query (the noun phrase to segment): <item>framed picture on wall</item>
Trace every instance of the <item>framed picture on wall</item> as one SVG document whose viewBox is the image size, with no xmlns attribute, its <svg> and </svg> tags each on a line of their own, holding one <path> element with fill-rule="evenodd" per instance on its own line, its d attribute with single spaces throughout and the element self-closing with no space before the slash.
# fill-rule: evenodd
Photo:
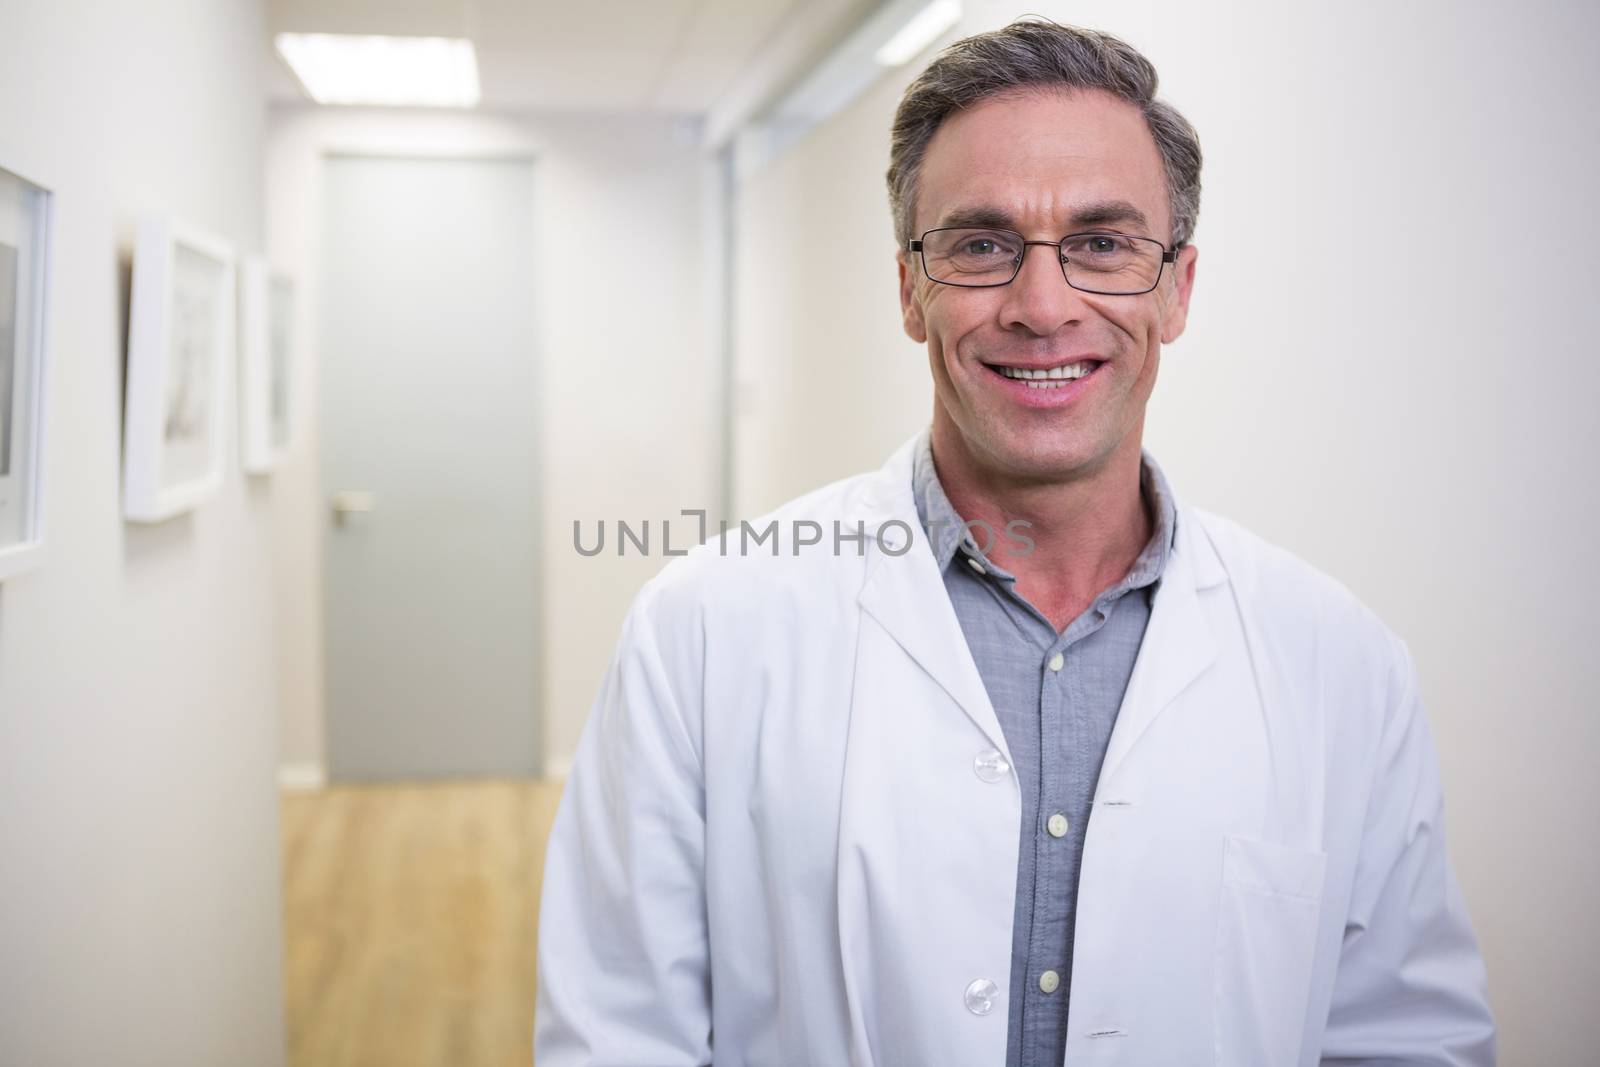
<svg viewBox="0 0 1600 1067">
<path fill-rule="evenodd" d="M 220 486 L 223 468 L 225 401 L 234 350 L 235 265 L 228 243 L 182 223 L 163 218 L 145 220 L 140 227 L 133 269 L 125 416 L 123 514 L 130 521 L 157 522 L 190 509 Z"/>
<path fill-rule="evenodd" d="M 43 489 L 44 391 L 46 356 L 46 328 L 52 195 L 47 189 L 0 166 L 0 580 L 37 564 L 43 544 Z"/>
<path fill-rule="evenodd" d="M 264 257 L 246 258 L 240 271 L 240 390 L 243 466 L 250 473 L 265 473 L 275 466 L 290 444 L 293 425 L 291 403 L 294 360 L 292 324 L 294 285 L 286 275 L 272 271 Z"/>
</svg>

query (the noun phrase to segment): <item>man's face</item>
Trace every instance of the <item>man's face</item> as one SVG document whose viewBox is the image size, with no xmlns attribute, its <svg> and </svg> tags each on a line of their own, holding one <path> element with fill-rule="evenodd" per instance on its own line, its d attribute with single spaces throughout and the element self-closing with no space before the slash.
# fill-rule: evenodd
<svg viewBox="0 0 1600 1067">
<path fill-rule="evenodd" d="M 913 341 L 927 342 L 936 395 L 935 419 L 952 422 L 973 463 L 993 473 L 1029 481 L 1051 481 L 1097 469 L 1120 448 L 1138 450 L 1146 404 L 1156 379 L 1161 344 L 1175 340 L 1184 328 L 1196 254 L 1191 245 L 1164 269 L 1156 290 L 1140 295 L 1095 295 L 1067 285 L 1056 248 L 1028 246 L 1019 275 L 1007 286 L 967 289 L 929 281 L 916 253 L 898 253 L 904 328 Z M 978 224 L 1014 229 L 1030 240 L 1052 241 L 1083 231 L 1113 231 L 1170 243 L 1170 216 L 1160 151 L 1136 107 L 1103 92 L 1030 91 L 986 100 L 945 120 L 925 151 L 913 217 L 913 236 L 940 226 Z M 1005 373 L 1065 366 L 1094 360 L 1089 376 L 1055 388 L 1033 387 Z"/>
</svg>

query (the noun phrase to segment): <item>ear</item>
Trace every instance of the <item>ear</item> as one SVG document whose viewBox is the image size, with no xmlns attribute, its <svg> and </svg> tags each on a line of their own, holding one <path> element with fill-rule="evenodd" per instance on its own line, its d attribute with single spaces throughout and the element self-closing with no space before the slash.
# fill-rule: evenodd
<svg viewBox="0 0 1600 1067">
<path fill-rule="evenodd" d="M 1162 322 L 1161 340 L 1164 345 L 1175 341 L 1183 332 L 1186 325 L 1188 306 L 1194 283 L 1198 249 L 1192 245 L 1186 245 L 1179 253 L 1177 262 L 1172 266 L 1176 284 Z"/>
<path fill-rule="evenodd" d="M 927 339 L 926 327 L 920 302 L 916 292 L 916 268 L 911 261 L 910 254 L 902 249 L 896 253 L 899 276 L 899 291 L 904 331 L 910 339 L 918 343 L 925 343 Z"/>
</svg>

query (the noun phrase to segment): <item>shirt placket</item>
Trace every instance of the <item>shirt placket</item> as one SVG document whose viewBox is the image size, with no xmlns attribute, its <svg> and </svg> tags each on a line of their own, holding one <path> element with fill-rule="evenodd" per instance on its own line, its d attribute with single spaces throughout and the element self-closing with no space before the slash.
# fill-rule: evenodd
<svg viewBox="0 0 1600 1067">
<path fill-rule="evenodd" d="M 1038 803 L 1033 821 L 1033 911 L 1024 991 L 1022 1057 L 1024 1065 L 1037 1062 L 1041 1050 L 1052 1046 L 1064 981 L 1061 953 L 1060 904 L 1068 869 L 1063 861 L 1065 838 L 1052 833 L 1052 818 L 1065 811 L 1069 769 L 1050 754 L 1061 751 L 1067 699 L 1067 640 L 1062 636 L 1044 652 L 1039 670 L 1039 754 Z"/>
</svg>

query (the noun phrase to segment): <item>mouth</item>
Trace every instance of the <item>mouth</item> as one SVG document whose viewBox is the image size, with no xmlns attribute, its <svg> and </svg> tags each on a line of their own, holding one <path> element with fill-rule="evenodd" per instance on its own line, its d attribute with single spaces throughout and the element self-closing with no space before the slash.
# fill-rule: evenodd
<svg viewBox="0 0 1600 1067">
<path fill-rule="evenodd" d="M 984 364 L 989 370 L 1004 378 L 1025 384 L 1028 388 L 1045 389 L 1065 388 L 1073 382 L 1088 377 L 1106 361 L 1090 357 L 1073 362 L 1045 367 L 1025 367 L 988 363 Z"/>
<path fill-rule="evenodd" d="M 987 363 L 982 364 L 994 377 L 1002 390 L 1015 402 L 1028 407 L 1056 407 L 1068 404 L 1092 386 L 1100 375 L 1099 370 L 1108 361 L 1095 357 L 1084 357 L 1073 361 L 1038 367 Z"/>
</svg>

